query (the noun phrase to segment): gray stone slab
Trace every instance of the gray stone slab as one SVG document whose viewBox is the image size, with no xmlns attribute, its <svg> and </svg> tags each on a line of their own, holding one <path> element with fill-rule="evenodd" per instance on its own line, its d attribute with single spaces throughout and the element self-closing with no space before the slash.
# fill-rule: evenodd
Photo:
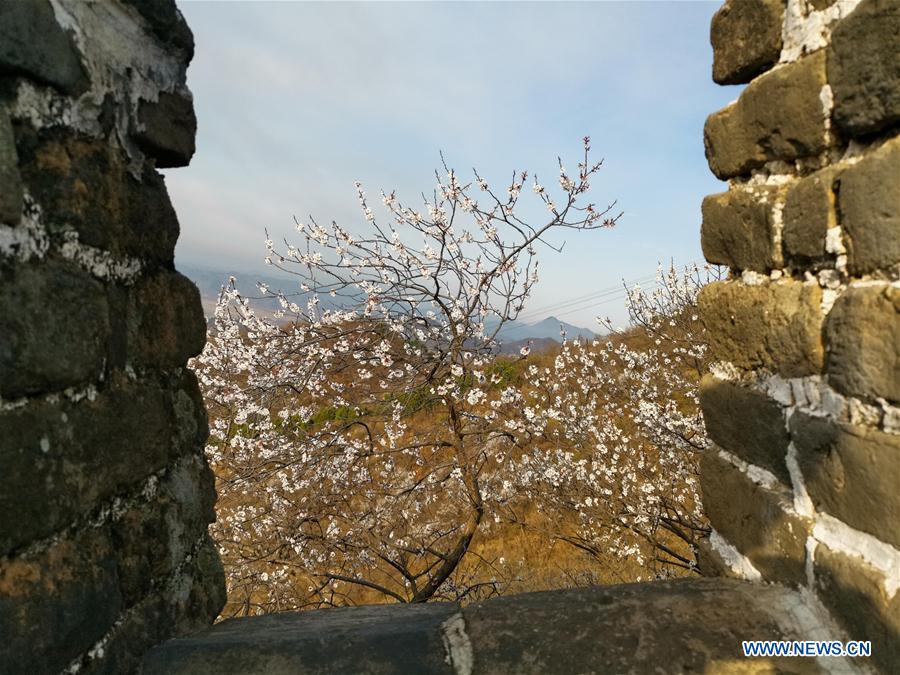
<svg viewBox="0 0 900 675">
<path fill-rule="evenodd" d="M 145 657 L 142 675 L 230 674 L 447 673 L 454 675 L 483 675 L 577 673 L 682 673 L 759 672 L 821 673 L 816 659 L 772 659 L 749 663 L 741 654 L 741 640 L 842 639 L 840 632 L 796 591 L 777 585 L 766 585 L 728 579 L 693 579 L 531 593 L 490 600 L 461 608 L 453 604 L 367 606 L 228 620 L 192 637 L 173 640 L 156 647 Z"/>
<path fill-rule="evenodd" d="M 374 675 L 430 673 L 454 675 L 454 671 L 445 655 L 442 625 L 459 612 L 459 607 L 451 602 L 413 605 L 383 605 L 327 609 L 305 612 L 293 612 L 227 620 L 197 635 L 170 641 L 150 651 L 144 661 L 141 675 L 292 675 L 338 673 L 370 673 Z"/>
</svg>

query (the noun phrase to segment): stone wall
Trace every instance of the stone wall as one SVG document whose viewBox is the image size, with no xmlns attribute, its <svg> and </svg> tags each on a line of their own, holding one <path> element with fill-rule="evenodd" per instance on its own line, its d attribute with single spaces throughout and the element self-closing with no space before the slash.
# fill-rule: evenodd
<svg viewBox="0 0 900 675">
<path fill-rule="evenodd" d="M 795 585 L 813 590 L 844 625 L 851 639 L 872 639 L 875 660 L 887 669 L 900 663 L 900 269 L 900 1 L 885 0 L 728 0 L 712 19 L 713 79 L 722 84 L 748 83 L 735 102 L 708 117 L 704 131 L 707 156 L 712 173 L 729 183 L 728 191 L 707 197 L 703 203 L 702 247 L 708 261 L 730 267 L 730 279 L 706 287 L 699 302 L 711 337 L 712 368 L 700 391 L 709 433 L 718 447 L 702 461 L 703 497 L 713 529 L 707 559 L 726 574 Z"/>
<path fill-rule="evenodd" d="M 205 326 L 197 289 L 174 269 L 173 257 L 179 226 L 158 167 L 186 166 L 193 152 L 195 121 L 184 74 L 193 52 L 193 38 L 172 0 L 22 0 L 0 3 L 0 467 L 0 672 L 131 672 L 149 645 L 209 625 L 224 603 L 224 578 L 206 526 L 214 517 L 213 478 L 202 453 L 208 426 L 196 380 L 185 364 L 205 343 Z"/>
</svg>

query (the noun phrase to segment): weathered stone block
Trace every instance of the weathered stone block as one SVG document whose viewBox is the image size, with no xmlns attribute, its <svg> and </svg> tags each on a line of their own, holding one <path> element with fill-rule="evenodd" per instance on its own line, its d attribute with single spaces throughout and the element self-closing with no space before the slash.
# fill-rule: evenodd
<svg viewBox="0 0 900 675">
<path fill-rule="evenodd" d="M 0 561 L 0 649 L 0 662 L 7 673 L 58 673 L 99 640 L 112 627 L 122 608 L 113 549 L 105 531 L 101 529 L 89 528 L 76 537 L 55 542 L 47 549 L 24 558 Z"/>
<path fill-rule="evenodd" d="M 76 385 L 83 385 L 96 380 L 103 368 L 109 334 L 109 322 L 106 295 L 103 285 L 73 264 L 57 261 L 46 261 L 39 264 L 24 264 L 0 272 L 0 348 L 0 396 L 8 398 L 53 391 Z"/>
<path fill-rule="evenodd" d="M 821 293 L 818 285 L 806 283 L 765 283 L 758 285 L 747 285 L 735 282 L 715 282 L 704 287 L 697 298 L 701 318 L 710 334 L 709 358 L 714 361 L 727 361 L 743 369 L 765 368 L 788 377 L 798 377 L 820 372 L 823 363 Z"/>
<path fill-rule="evenodd" d="M 834 96 L 834 119 L 839 128 L 850 137 L 872 133 L 889 128 L 900 120 L 900 5 L 894 0 L 863 0 L 855 10 L 835 27 L 828 55 L 828 77 Z"/>
<path fill-rule="evenodd" d="M 143 127 L 134 135 L 143 151 L 155 159 L 157 167 L 164 168 L 187 166 L 195 151 L 195 138 L 197 123 L 191 99 L 179 94 L 161 93 L 157 102 L 141 101 L 138 116 L 139 124 Z"/>
<path fill-rule="evenodd" d="M 792 511 L 792 492 L 778 483 L 770 489 L 754 482 L 744 473 L 713 451 L 704 453 L 701 462 L 700 480 L 705 510 L 712 526 L 752 562 L 766 580 L 802 585 L 805 581 L 806 542 L 813 524 Z"/>
<path fill-rule="evenodd" d="M 828 351 L 826 369 L 830 385 L 845 394 L 872 399 L 879 397 L 900 402 L 900 289 L 887 286 L 851 287 L 837 300 L 828 317 L 826 332 Z"/>
<path fill-rule="evenodd" d="M 781 253 L 774 244 L 773 202 L 777 194 L 776 190 L 763 188 L 754 192 L 736 190 L 707 196 L 702 202 L 702 216 L 701 243 L 705 259 L 712 263 L 726 265 L 734 269 L 767 272 L 781 265 Z"/>
<path fill-rule="evenodd" d="M 144 280 L 134 289 L 129 308 L 129 357 L 142 366 L 167 368 L 184 366 L 189 358 L 201 353 L 206 341 L 206 324 L 202 309 L 199 291 L 192 281 L 180 274 L 171 272 L 161 272 Z"/>
<path fill-rule="evenodd" d="M 758 584 L 726 579 L 686 579 L 526 593 L 459 606 L 455 603 L 430 603 L 410 606 L 380 605 L 282 613 L 226 620 L 201 633 L 160 645 L 149 652 L 142 663 L 142 675 L 245 675 L 249 672 L 271 675 L 332 675 L 350 673 L 456 673 L 540 675 L 547 673 L 793 673 L 819 673 L 815 659 L 779 658 L 748 664 L 740 651 L 741 640 L 804 640 L 824 628 L 813 619 L 799 626 L 795 616 L 815 616 L 801 594 L 776 584 Z"/>
<path fill-rule="evenodd" d="M 791 430 L 798 453 L 798 460 L 808 492 L 818 510 L 826 512 L 853 527 L 871 534 L 900 548 L 900 488 L 900 436 L 885 433 L 863 427 L 841 424 L 795 412 L 791 419 Z"/>
<path fill-rule="evenodd" d="M 848 251 L 848 270 L 856 276 L 879 270 L 885 270 L 900 263 L 900 136 L 886 143 L 859 162 L 845 170 L 839 178 L 839 202 L 840 222 L 845 234 L 845 241 Z"/>
<path fill-rule="evenodd" d="M 900 659 L 900 593 L 889 596 L 885 588 L 885 578 L 879 571 L 871 567 L 862 559 L 840 553 L 820 544 L 816 549 L 814 559 L 814 572 L 819 596 L 846 630 L 849 638 L 855 640 L 870 640 L 872 644 L 872 661 L 886 673 L 895 672 Z"/>
<path fill-rule="evenodd" d="M 716 379 L 707 374 L 700 383 L 700 403 L 709 437 L 717 444 L 748 462 L 772 471 L 786 485 L 790 485 L 790 477 L 785 464 L 785 458 L 790 440 L 782 410 L 778 403 L 756 389 Z"/>
<path fill-rule="evenodd" d="M 163 594 L 152 592 L 131 609 L 110 637 L 105 646 L 103 660 L 91 662 L 85 670 L 93 675 L 118 675 L 122 673 L 139 672 L 140 659 L 147 650 L 171 637 L 193 633 L 208 626 L 220 612 L 225 602 L 224 574 L 214 544 L 208 537 L 192 554 L 192 558 L 180 567 L 177 576 L 172 577 L 174 592 Z"/>
<path fill-rule="evenodd" d="M 118 560 L 121 595 L 128 606 L 137 601 L 151 590 L 153 580 L 169 576 L 183 561 L 197 541 L 206 531 L 207 525 L 215 520 L 214 503 L 215 499 L 214 478 L 198 447 L 198 453 L 173 466 L 160 483 L 157 495 L 149 502 L 136 505 L 123 514 L 112 526 L 112 539 Z"/>
<path fill-rule="evenodd" d="M 784 18 L 785 0 L 727 0 L 712 18 L 710 38 L 713 49 L 713 80 L 720 84 L 738 84 L 747 82 L 776 63 L 782 48 L 782 26 Z"/>
<path fill-rule="evenodd" d="M 737 102 L 709 116 L 705 124 L 704 139 L 710 169 L 718 178 L 725 179 L 744 174 L 773 160 L 790 160 L 818 154 L 827 147 L 826 118 L 820 94 L 825 83 L 825 54 L 820 51 L 791 64 L 778 68 L 755 79 L 742 93 Z"/>
<path fill-rule="evenodd" d="M 696 543 L 696 558 L 697 570 L 701 576 L 708 577 L 735 578 L 741 578 L 731 567 L 723 557 L 711 544 L 709 537 L 702 537 Z"/>
<path fill-rule="evenodd" d="M 181 13 L 177 8 L 175 0 L 123 0 L 124 3 L 136 9 L 158 41 L 165 46 L 173 48 L 183 53 L 183 58 L 186 63 L 192 59 L 194 52 L 194 41 L 192 33 Z"/>
<path fill-rule="evenodd" d="M 49 0 L 29 0 L 0 3 L 0 74 L 24 75 L 51 85 L 66 93 L 79 93 L 85 89 L 88 82 L 77 51 L 69 34 L 63 30 L 56 20 Z"/>
<path fill-rule="evenodd" d="M 205 446 L 209 434 L 208 421 L 205 402 L 196 376 L 193 371 L 185 368 L 181 371 L 171 395 L 175 424 L 175 432 L 172 438 L 174 456 L 179 457 Z"/>
<path fill-rule="evenodd" d="M 168 196 L 162 176 L 146 167 L 137 181 L 129 171 L 115 140 L 96 139 L 58 128 L 36 131 L 26 124 L 17 127 L 17 146 L 22 177 L 31 196 L 40 204 L 46 225 L 52 230 L 75 229 L 82 243 L 108 250 L 115 254 L 133 256 L 170 266 L 179 230 L 177 218 Z"/>
<path fill-rule="evenodd" d="M 13 132 L 8 115 L 4 106 L 0 105 L 0 222 L 4 223 L 15 224 L 20 220 L 23 206 L 23 190 L 18 168 L 18 160 Z"/>
<path fill-rule="evenodd" d="M 834 185 L 838 172 L 835 168 L 829 167 L 808 176 L 795 183 L 787 192 L 782 214 L 783 224 L 782 236 L 787 259 L 802 267 L 826 257 L 826 233 L 828 229 L 837 226 Z"/>
<path fill-rule="evenodd" d="M 47 537 L 77 519 L 91 513 L 102 502 L 138 486 L 152 473 L 165 467 L 172 455 L 173 417 L 171 394 L 157 383 L 150 381 L 135 383 L 119 378 L 92 400 L 35 403 L 0 413 L 0 456 L 4 469 L 0 494 L 0 512 L 17 514 L 17 518 L 0 520 L 0 556 L 30 541 Z M 194 453 L 203 446 L 194 445 Z"/>
</svg>

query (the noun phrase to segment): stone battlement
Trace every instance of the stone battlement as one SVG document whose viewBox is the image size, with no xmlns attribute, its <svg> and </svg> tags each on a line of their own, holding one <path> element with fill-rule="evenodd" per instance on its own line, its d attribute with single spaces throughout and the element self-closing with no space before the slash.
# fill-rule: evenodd
<svg viewBox="0 0 900 675">
<path fill-rule="evenodd" d="M 703 319 L 711 333 L 712 373 L 701 384 L 701 401 L 708 432 L 719 448 L 704 459 L 701 472 L 705 508 L 714 528 L 708 552 L 724 573 L 748 579 L 780 582 L 815 592 L 855 638 L 863 637 L 880 646 L 873 657 L 886 671 L 900 664 L 900 314 L 900 3 L 888 0 L 834 1 L 728 0 L 713 18 L 714 78 L 721 83 L 749 83 L 735 102 L 708 117 L 704 130 L 710 170 L 730 184 L 727 192 L 707 197 L 703 203 L 702 245 L 707 260 L 730 267 L 732 279 L 705 287 L 700 298 Z"/>
<path fill-rule="evenodd" d="M 445 604 L 334 609 L 231 620 L 209 628 L 225 602 L 221 562 L 206 529 L 214 517 L 214 481 L 203 453 L 208 421 L 189 359 L 204 347 L 205 327 L 198 291 L 173 268 L 178 222 L 158 168 L 185 166 L 193 154 L 196 123 L 184 74 L 193 54 L 193 38 L 173 0 L 22 0 L 0 3 L 0 510 L 0 672 L 133 673 L 421 672 L 476 673 L 579 672 L 842 672 L 900 667 L 900 83 L 900 4 L 895 0 L 727 0 L 712 22 L 713 78 L 720 83 L 748 83 L 737 100 L 707 119 L 705 141 L 710 168 L 729 188 L 703 201 L 702 247 L 708 260 L 731 268 L 730 278 L 703 289 L 700 313 L 711 335 L 712 368 L 701 384 L 701 402 L 715 449 L 703 458 L 701 484 L 713 533 L 702 549 L 701 568 L 724 577 L 524 594 L 461 607 Z M 743 660 L 739 642 L 746 640 L 871 640 L 873 659 L 848 662 L 833 659 Z"/>
</svg>

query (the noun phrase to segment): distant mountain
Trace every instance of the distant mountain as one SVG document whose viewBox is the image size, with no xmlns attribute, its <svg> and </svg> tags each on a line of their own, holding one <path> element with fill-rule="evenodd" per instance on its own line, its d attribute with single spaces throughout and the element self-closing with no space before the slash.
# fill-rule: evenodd
<svg viewBox="0 0 900 675">
<path fill-rule="evenodd" d="M 498 334 L 498 338 L 504 343 L 540 339 L 550 339 L 561 343 L 561 332 L 565 331 L 567 339 L 582 338 L 590 340 L 596 337 L 595 333 L 587 329 L 570 324 L 551 316 L 538 322 L 531 324 L 519 321 L 513 321 L 505 323 Z M 497 321 L 487 320 L 488 329 L 497 326 Z"/>
<path fill-rule="evenodd" d="M 235 277 L 238 290 L 247 298 L 260 298 L 261 294 L 257 287 L 257 282 L 265 283 L 271 291 L 282 291 L 302 306 L 305 301 L 303 293 L 299 289 L 299 278 L 287 275 L 279 276 L 242 271 L 215 270 L 189 264 L 179 264 L 178 269 L 198 286 L 206 315 L 212 316 L 221 287 L 227 284 L 231 276 Z M 531 348 L 538 350 L 549 345 L 544 341 L 551 340 L 561 344 L 561 330 L 565 331 L 567 339 L 582 338 L 590 340 L 597 336 L 592 331 L 560 320 L 552 316 L 535 323 L 513 321 L 505 323 L 497 337 L 504 343 L 503 352 L 514 349 L 515 353 L 530 340 L 536 341 Z M 255 300 L 253 305 L 264 314 L 279 309 L 278 301 L 272 299 Z M 496 327 L 497 321 L 489 318 L 486 323 L 489 331 Z M 323 306 L 327 305 L 329 298 L 321 298 Z M 536 343 L 543 340 L 541 348 Z"/>
</svg>

